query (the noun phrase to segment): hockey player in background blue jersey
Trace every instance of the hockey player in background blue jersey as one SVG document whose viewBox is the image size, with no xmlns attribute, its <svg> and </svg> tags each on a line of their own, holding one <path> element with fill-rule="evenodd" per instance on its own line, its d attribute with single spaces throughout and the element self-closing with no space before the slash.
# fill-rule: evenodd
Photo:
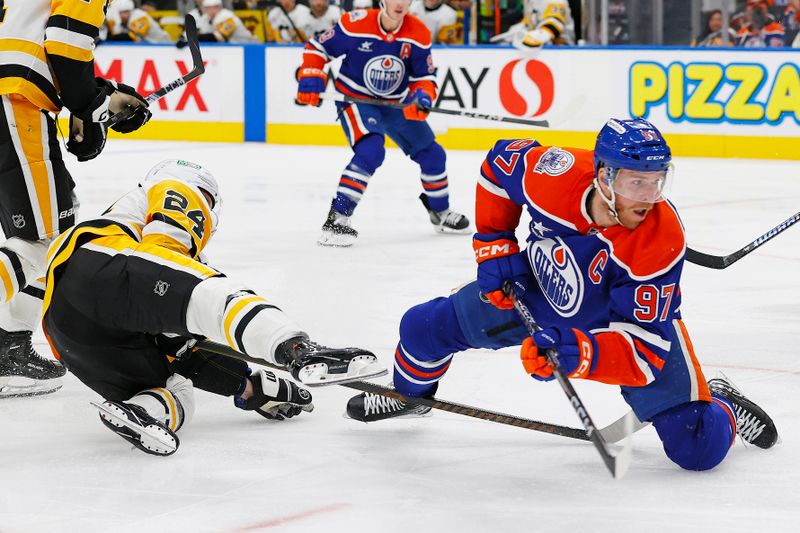
<svg viewBox="0 0 800 533">
<path fill-rule="evenodd" d="M 336 103 L 341 123 L 354 154 L 342 175 L 318 244 L 332 246 L 351 246 L 357 237 L 357 231 L 351 227 L 350 218 L 366 190 L 370 179 L 385 157 L 384 143 L 386 134 L 413 160 L 420 166 L 423 192 L 420 197 L 428 213 L 435 230 L 442 233 L 470 233 L 469 220 L 463 215 L 449 209 L 449 194 L 445 154 L 425 120 L 436 96 L 435 68 L 430 51 L 431 33 L 419 19 L 408 13 L 411 0 L 382 0 L 381 9 L 357 10 L 344 14 L 336 26 L 306 45 L 298 77 L 297 104 L 318 105 L 327 80 L 324 68 L 329 61 L 344 56 L 335 84 L 336 89 L 347 96 L 407 103 L 405 108 L 399 109 L 363 104 Z"/>
<path fill-rule="evenodd" d="M 497 349 L 520 344 L 524 370 L 537 380 L 548 381 L 554 378 L 541 350 L 555 349 L 565 372 L 571 377 L 617 385 L 640 421 L 652 421 L 668 457 L 686 470 L 710 470 L 724 459 L 737 433 L 747 442 L 766 449 L 777 443 L 777 432 L 771 417 L 724 379 L 705 380 L 679 309 L 681 300 L 680 279 L 686 250 L 683 226 L 673 205 L 664 196 L 672 175 L 671 151 L 656 127 L 644 120 L 611 120 L 600 131 L 594 150 L 540 146 L 534 139 L 499 140 L 483 162 L 476 194 L 476 233 L 473 240 L 478 266 L 477 281 L 462 286 L 447 298 L 438 298 L 408 309 L 400 323 L 400 340 L 395 353 L 394 387 L 407 396 L 432 396 L 454 353 L 471 348 Z M 350 417 L 367 422 L 423 412 L 430 408 L 376 400 L 374 395 L 362 394 L 351 399 L 346 409 Z M 513 282 L 543 330 L 530 337 L 502 289 L 506 282 Z M 531 217 L 527 249 L 520 252 L 515 233 L 524 207 Z"/>
</svg>

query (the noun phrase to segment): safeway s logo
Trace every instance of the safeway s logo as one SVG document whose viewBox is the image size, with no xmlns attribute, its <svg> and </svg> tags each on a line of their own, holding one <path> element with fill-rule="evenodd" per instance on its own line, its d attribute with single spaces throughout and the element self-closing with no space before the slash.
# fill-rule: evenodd
<svg viewBox="0 0 800 533">
<path fill-rule="evenodd" d="M 552 107 L 554 96 L 554 78 L 551 70 L 546 64 L 538 60 L 532 59 L 528 60 L 516 59 L 505 65 L 500 73 L 499 84 L 499 93 L 500 101 L 506 111 L 513 115 L 534 117 L 545 113 Z"/>
<path fill-rule="evenodd" d="M 534 242 L 528 248 L 529 258 L 534 275 L 543 293 L 554 310 L 563 317 L 571 317 L 578 313 L 583 297 L 584 281 L 576 260 L 571 251 L 560 238 L 554 239 L 545 239 Z"/>
<path fill-rule="evenodd" d="M 511 251 L 509 242 L 501 245 L 496 244 L 492 244 L 481 247 L 475 250 L 475 254 L 477 259 L 489 258 L 489 257 L 510 255 Z"/>
</svg>

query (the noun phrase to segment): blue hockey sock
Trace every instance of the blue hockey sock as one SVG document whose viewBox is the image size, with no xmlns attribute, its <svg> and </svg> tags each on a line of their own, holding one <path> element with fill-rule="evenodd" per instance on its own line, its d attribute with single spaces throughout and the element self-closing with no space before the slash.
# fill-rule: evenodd
<svg viewBox="0 0 800 533">
<path fill-rule="evenodd" d="M 453 353 L 470 348 L 458 322 L 452 298 L 437 298 L 410 308 L 404 315 L 400 324 L 400 342 L 395 353 L 394 376 L 394 387 L 402 393 L 411 396 L 422 396 L 430 393 L 449 367 Z"/>
<path fill-rule="evenodd" d="M 383 136 L 375 134 L 369 134 L 359 140 L 353 147 L 354 155 L 342 174 L 338 185 L 336 197 L 333 203 L 333 208 L 338 212 L 346 216 L 351 216 L 354 210 L 366 191 L 370 179 L 376 170 L 383 162 L 385 155 L 384 140 Z"/>
<path fill-rule="evenodd" d="M 425 148 L 415 153 L 411 158 L 420 166 L 421 172 L 421 182 L 430 207 L 436 211 L 443 211 L 449 208 L 449 188 L 446 167 L 446 155 L 442 147 L 438 143 L 434 142 Z"/>
</svg>

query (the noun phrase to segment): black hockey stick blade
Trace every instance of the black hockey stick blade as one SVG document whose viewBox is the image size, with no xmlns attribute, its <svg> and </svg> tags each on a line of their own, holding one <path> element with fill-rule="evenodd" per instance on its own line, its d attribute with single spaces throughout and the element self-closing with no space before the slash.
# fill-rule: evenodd
<svg viewBox="0 0 800 533">
<path fill-rule="evenodd" d="M 192 16 L 186 15 L 184 22 L 188 45 L 192 58 L 192 69 L 187 73 L 179 78 L 156 90 L 145 98 L 148 104 L 151 104 L 178 88 L 183 86 L 203 74 L 205 70 L 199 45 L 196 23 Z M 126 119 L 132 115 L 135 109 L 130 107 L 114 115 L 107 121 L 106 126 L 110 128 L 121 121 Z"/>
<path fill-rule="evenodd" d="M 633 431 L 631 419 L 627 421 L 624 433 L 628 435 L 621 450 L 616 454 L 612 454 L 607 442 L 597 428 L 574 388 L 561 367 L 556 350 L 548 349 L 545 353 L 549 364 L 557 381 L 568 398 L 573 408 L 583 424 L 586 434 L 592 442 L 600 455 L 604 463 L 614 478 L 619 479 L 625 474 L 630 464 L 631 454 L 631 444 L 630 435 Z M 511 283 L 507 283 L 503 290 L 512 301 L 519 316 L 531 336 L 541 329 L 535 321 L 527 305 L 518 298 L 514 287 Z"/>
<path fill-rule="evenodd" d="M 737 251 L 725 256 L 717 256 L 696 251 L 690 248 L 686 249 L 686 260 L 697 265 L 715 269 L 722 269 L 726 268 L 772 239 L 799 221 L 800 221 L 800 211 L 768 231 Z"/>
<path fill-rule="evenodd" d="M 436 107 L 425 107 L 424 110 L 433 113 L 443 114 L 494 121 L 514 123 L 545 128 L 549 128 L 549 122 L 546 120 L 535 120 L 520 118 L 485 114 L 460 110 L 456 110 L 444 109 Z M 398 109 L 403 109 L 410 104 L 369 98 L 357 97 L 353 97 L 337 93 L 326 92 L 320 94 L 321 99 L 349 103 L 360 103 L 384 107 L 388 107 Z"/>
</svg>

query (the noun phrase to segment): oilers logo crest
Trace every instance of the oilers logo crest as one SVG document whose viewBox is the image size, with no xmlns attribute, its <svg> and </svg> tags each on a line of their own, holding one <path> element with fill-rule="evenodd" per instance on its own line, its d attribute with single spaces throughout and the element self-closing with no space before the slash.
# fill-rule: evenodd
<svg viewBox="0 0 800 533">
<path fill-rule="evenodd" d="M 403 82 L 405 71 L 405 65 L 400 59 L 392 55 L 381 55 L 372 59 L 365 65 L 363 75 L 367 88 L 376 95 L 386 97 L 394 94 Z"/>
<path fill-rule="evenodd" d="M 557 238 L 540 240 L 530 245 L 528 254 L 534 275 L 543 293 L 554 310 L 563 317 L 572 317 L 579 311 L 584 291 L 584 281 L 576 260 L 569 248 L 565 246 L 562 240 Z"/>
<path fill-rule="evenodd" d="M 557 176 L 563 174 L 573 166 L 575 159 L 571 153 L 556 147 L 552 147 L 543 154 L 535 165 L 534 172 L 541 174 L 547 174 L 553 176 Z"/>
</svg>

